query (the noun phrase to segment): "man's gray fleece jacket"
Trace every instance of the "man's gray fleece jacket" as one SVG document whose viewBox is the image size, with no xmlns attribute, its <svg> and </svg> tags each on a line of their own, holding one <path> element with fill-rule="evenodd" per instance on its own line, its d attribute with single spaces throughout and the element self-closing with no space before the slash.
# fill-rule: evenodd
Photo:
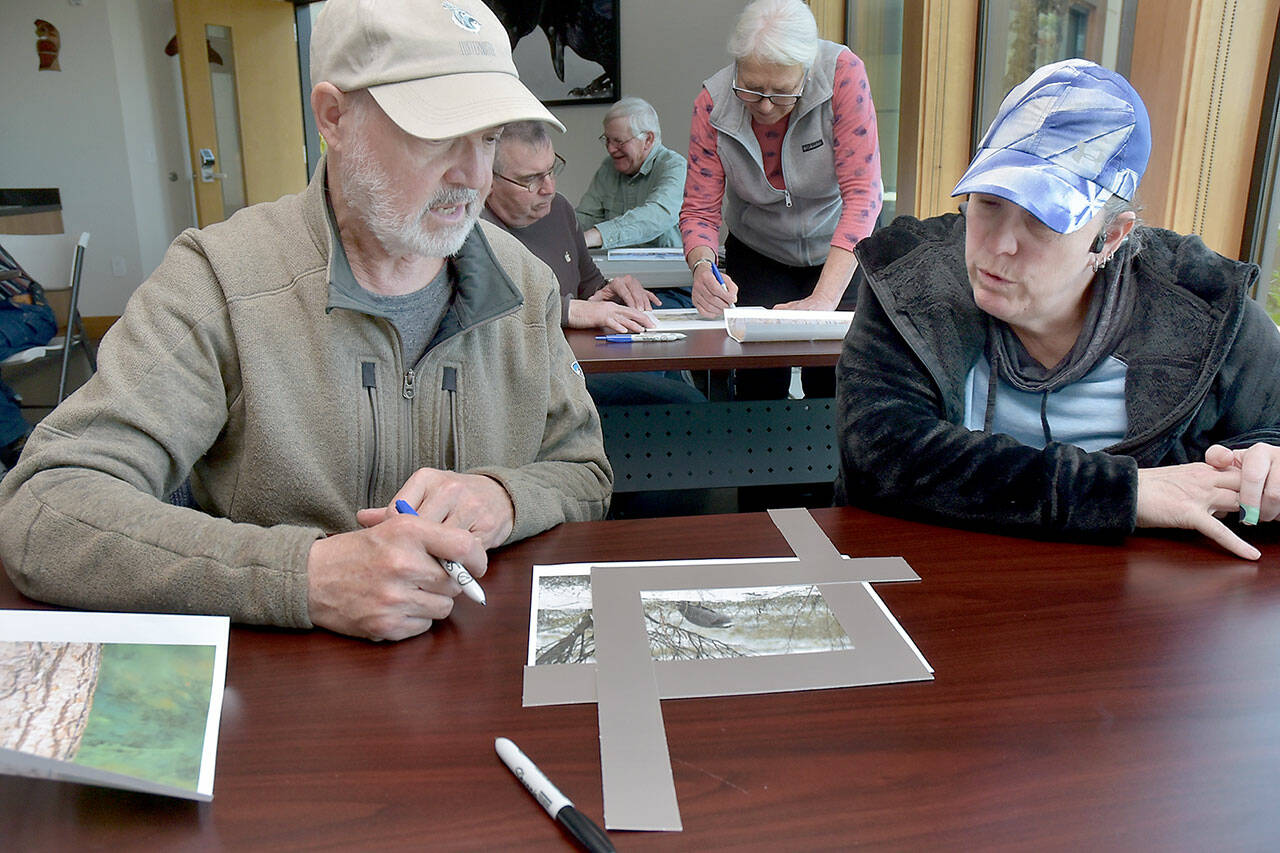
<svg viewBox="0 0 1280 853">
<path fill-rule="evenodd" d="M 102 343 L 97 374 L 34 430 L 20 463 L 0 482 L 0 558 L 19 590 L 37 599 L 86 608 L 225 614 L 240 622 L 309 627 L 307 559 L 316 538 L 356 528 L 357 509 L 386 504 L 415 469 L 427 466 L 492 476 L 506 488 L 516 509 L 510 542 L 566 521 L 600 519 L 613 486 L 596 411 L 560 327 L 559 289 L 551 271 L 510 236 L 485 223 L 477 227 L 456 259 L 457 289 L 437 336 L 418 365 L 404 365 L 398 333 L 389 322 L 332 302 L 329 286 L 330 235 L 325 208 L 322 165 L 304 193 L 242 210 L 224 223 L 181 234 Z M 164 502 L 188 477 L 199 512 Z"/>
</svg>

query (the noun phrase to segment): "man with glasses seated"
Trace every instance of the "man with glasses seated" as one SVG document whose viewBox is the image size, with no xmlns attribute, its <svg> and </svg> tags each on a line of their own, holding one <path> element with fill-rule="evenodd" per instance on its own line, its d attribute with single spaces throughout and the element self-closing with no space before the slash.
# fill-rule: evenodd
<svg viewBox="0 0 1280 853">
<path fill-rule="evenodd" d="M 734 62 L 706 80 L 694 106 L 690 133 L 689 164 L 680 228 L 687 262 L 693 273 L 692 301 L 703 315 L 714 318 L 734 304 L 808 310 L 851 309 L 856 293 L 847 289 L 856 265 L 853 246 L 872 231 L 881 208 L 882 190 L 875 113 L 863 63 L 844 46 L 819 39 L 813 15 L 801 0 L 756 0 L 743 10 L 727 45 Z M 755 371 L 737 371 L 735 393 L 741 399 L 775 399 L 785 397 L 791 376 L 788 367 Z M 835 376 L 832 368 L 804 368 L 805 396 L 833 396 Z M 711 272 L 719 242 L 722 204 L 727 232 L 723 286 Z"/>
<path fill-rule="evenodd" d="M 507 124 L 500 139 L 493 163 L 494 179 L 482 216 L 515 236 L 528 250 L 549 266 L 558 279 L 562 302 L 561 320 L 563 328 L 598 329 L 613 332 L 642 332 L 654 324 L 645 312 L 661 300 L 631 275 L 622 275 L 607 282 L 587 250 L 570 202 L 556 191 L 556 178 L 566 163 L 555 151 L 544 122 L 522 121 Z M 657 374 L 589 375 L 586 386 L 597 404 L 616 404 L 705 400 L 690 384 Z"/>
<path fill-rule="evenodd" d="M 482 216 L 510 232 L 557 275 L 562 295 L 562 326 L 568 328 L 599 328 L 615 332 L 640 332 L 654 325 L 644 313 L 660 301 L 629 274 L 607 282 L 587 251 L 570 202 L 556 191 L 556 178 L 566 165 L 564 159 L 555 152 L 546 129 L 541 122 L 517 122 L 506 125 L 494 161 L 494 181 Z"/>
<path fill-rule="evenodd" d="M 615 103 L 604 116 L 602 142 L 608 155 L 598 168 L 588 189 L 577 206 L 577 219 L 584 231 L 584 239 L 588 248 L 642 247 L 677 247 L 681 245 L 677 224 L 687 169 L 685 157 L 661 144 L 661 131 L 657 113 L 649 103 L 639 97 L 626 97 Z"/>
</svg>

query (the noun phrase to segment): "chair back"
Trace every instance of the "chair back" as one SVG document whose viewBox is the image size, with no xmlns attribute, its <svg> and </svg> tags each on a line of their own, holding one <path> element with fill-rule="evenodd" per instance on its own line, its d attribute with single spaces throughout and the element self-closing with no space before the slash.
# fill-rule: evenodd
<svg viewBox="0 0 1280 853">
<path fill-rule="evenodd" d="M 76 311 L 75 321 L 79 323 L 78 302 L 80 291 L 81 275 L 83 270 L 84 258 L 90 238 L 90 232 L 83 232 L 74 247 L 68 284 L 70 292 L 70 302 L 67 313 L 67 328 L 71 326 L 71 312 Z"/>
<path fill-rule="evenodd" d="M 96 369 L 96 355 L 85 331 L 78 310 L 78 303 L 84 257 L 90 237 L 89 232 L 83 232 L 77 242 L 74 250 L 69 284 L 71 293 L 65 336 L 66 343 L 63 348 L 58 394 L 57 400 L 60 405 L 67 392 L 67 381 L 72 344 L 78 340 L 82 346 L 89 361 L 91 371 Z"/>
</svg>

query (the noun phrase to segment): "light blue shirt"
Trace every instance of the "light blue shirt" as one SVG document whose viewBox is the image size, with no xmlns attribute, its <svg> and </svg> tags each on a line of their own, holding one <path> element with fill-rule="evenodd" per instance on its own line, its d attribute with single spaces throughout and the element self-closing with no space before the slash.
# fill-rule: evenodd
<svg viewBox="0 0 1280 853">
<path fill-rule="evenodd" d="M 1047 394 L 1023 392 L 998 378 L 995 408 L 989 432 L 1008 435 L 1025 445 L 1043 449 L 1046 443 L 1041 417 L 1041 404 L 1045 402 L 1045 417 L 1049 426 L 1051 440 L 1075 445 L 1089 452 L 1099 451 L 1121 441 L 1127 428 L 1124 392 L 1127 366 L 1114 356 L 1107 356 L 1078 381 Z M 984 354 L 975 364 L 966 377 L 964 427 L 983 432 L 990 380 L 990 365 Z"/>
<path fill-rule="evenodd" d="M 601 235 L 603 248 L 640 246 L 647 247 L 678 247 L 682 244 L 676 223 L 682 203 L 687 166 L 684 156 L 659 144 L 654 146 L 636 174 L 628 176 L 618 171 L 608 156 L 600 166 L 576 210 L 578 223 L 583 230 L 596 227 Z"/>
</svg>

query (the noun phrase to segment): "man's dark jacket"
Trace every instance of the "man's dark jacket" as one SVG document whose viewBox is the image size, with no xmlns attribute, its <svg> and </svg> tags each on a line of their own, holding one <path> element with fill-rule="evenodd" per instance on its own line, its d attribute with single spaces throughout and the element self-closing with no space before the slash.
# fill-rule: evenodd
<svg viewBox="0 0 1280 853">
<path fill-rule="evenodd" d="M 1222 257 L 1206 248 L 1199 238 L 1140 226 L 1113 259 L 1136 282 L 1136 304 L 1128 329 L 1113 354 L 1127 365 L 1125 396 L 1127 430 L 1124 439 L 1099 453 L 1055 441 L 1038 450 L 1008 437 L 964 428 L 964 379 L 986 347 L 987 319 L 974 303 L 964 264 L 964 217 L 952 214 L 923 221 L 904 216 L 858 244 L 859 305 L 838 365 L 837 421 L 842 465 L 835 497 L 871 510 L 947 524 L 1036 537 L 1114 539 L 1131 533 L 1136 524 L 1137 468 L 1203 461 L 1205 449 L 1216 443 L 1239 449 L 1260 441 L 1280 445 L 1280 331 L 1246 292 L 1258 276 L 1258 267 Z"/>
</svg>

